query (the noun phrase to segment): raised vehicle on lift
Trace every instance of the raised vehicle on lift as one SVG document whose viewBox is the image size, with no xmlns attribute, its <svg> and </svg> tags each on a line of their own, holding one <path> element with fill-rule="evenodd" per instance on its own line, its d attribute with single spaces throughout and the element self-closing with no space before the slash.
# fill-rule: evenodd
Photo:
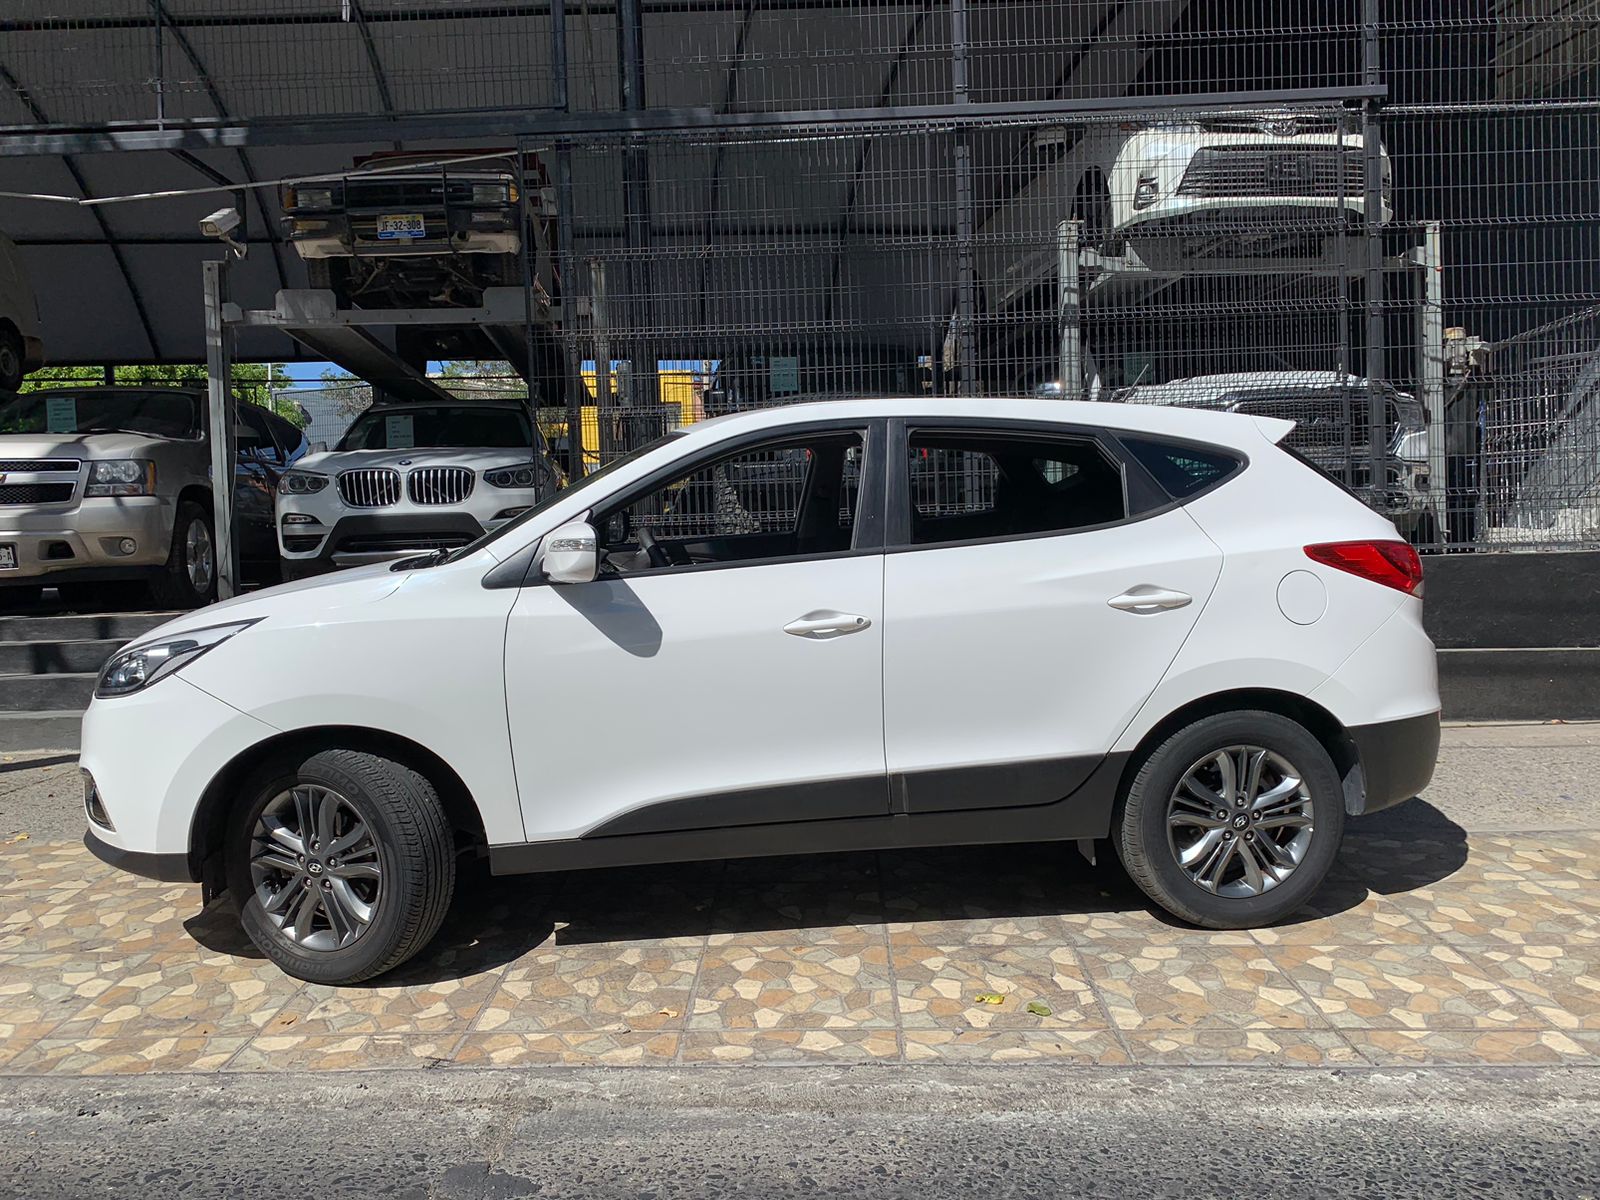
<svg viewBox="0 0 1600 1200">
<path fill-rule="evenodd" d="M 1384 414 L 1381 438 L 1385 458 L 1376 480 L 1371 467 L 1369 390 L 1365 379 L 1323 371 L 1263 371 L 1202 376 L 1117 389 L 1109 399 L 1127 403 L 1215 409 L 1295 421 L 1295 427 L 1282 441 L 1391 520 L 1406 538 L 1423 546 L 1435 543 L 1440 533 L 1439 504 L 1431 479 L 1428 422 L 1420 401 L 1384 382 L 1377 385 Z"/>
<path fill-rule="evenodd" d="M 484 288 L 524 286 L 523 252 L 528 249 L 535 297 L 548 304 L 553 292 L 551 245 L 555 204 L 545 169 L 536 155 L 523 155 L 520 168 L 515 154 L 465 150 L 424 154 L 388 152 L 359 157 L 348 174 L 285 185 L 281 191 L 285 233 L 306 263 L 310 286 L 333 290 L 341 308 L 415 309 L 481 306 Z"/>
<path fill-rule="evenodd" d="M 430 551 L 458 548 L 507 523 L 562 486 L 561 474 L 543 449 L 529 410 L 518 401 L 463 400 L 452 403 L 377 405 L 362 413 L 333 449 L 306 457 L 278 480 L 276 510 L 283 574 L 290 579 Z"/>
<path fill-rule="evenodd" d="M 107 584 L 144 583 L 159 607 L 192 608 L 212 601 L 216 592 L 218 543 L 214 529 L 206 396 L 200 391 L 174 387 L 86 387 L 37 390 L 0 401 L 0 603 L 30 603 L 46 586 L 59 588 L 70 601 L 93 598 Z M 276 573 L 272 498 L 279 472 L 306 453 L 305 437 L 294 425 L 256 405 L 237 401 L 235 511 L 243 563 L 269 578 Z"/>
</svg>

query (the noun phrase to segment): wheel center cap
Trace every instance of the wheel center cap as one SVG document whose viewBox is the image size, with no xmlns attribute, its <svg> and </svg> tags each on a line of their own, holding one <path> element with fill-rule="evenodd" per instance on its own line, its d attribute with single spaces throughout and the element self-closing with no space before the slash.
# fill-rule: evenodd
<svg viewBox="0 0 1600 1200">
<path fill-rule="evenodd" d="M 1246 827 L 1248 823 L 1248 819 L 1245 814 L 1241 813 L 1235 816 L 1232 820 L 1233 827 L 1237 829 L 1242 829 Z M 320 870 L 320 867 L 315 868 Z"/>
<path fill-rule="evenodd" d="M 308 873 L 314 876 L 319 875 L 323 872 L 323 864 L 316 860 L 310 860 L 307 865 L 307 869 Z"/>
</svg>

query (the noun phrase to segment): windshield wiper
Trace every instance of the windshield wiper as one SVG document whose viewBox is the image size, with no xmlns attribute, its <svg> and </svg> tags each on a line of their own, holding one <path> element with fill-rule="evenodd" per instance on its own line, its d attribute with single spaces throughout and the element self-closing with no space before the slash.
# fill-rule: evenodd
<svg viewBox="0 0 1600 1200">
<path fill-rule="evenodd" d="M 441 565 L 448 560 L 452 551 L 448 548 L 441 547 L 426 554 L 402 559 L 394 563 L 390 569 L 395 572 L 409 570 L 424 569 Z"/>
</svg>

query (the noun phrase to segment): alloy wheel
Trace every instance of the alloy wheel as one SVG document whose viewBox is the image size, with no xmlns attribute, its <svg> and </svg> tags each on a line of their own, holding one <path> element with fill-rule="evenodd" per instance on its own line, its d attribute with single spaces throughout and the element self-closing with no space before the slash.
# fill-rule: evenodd
<svg viewBox="0 0 1600 1200">
<path fill-rule="evenodd" d="M 265 915 L 281 933 L 303 949 L 318 951 L 340 950 L 361 937 L 371 924 L 382 893 L 383 878 L 378 846 L 366 821 L 346 797 L 324 786 L 301 784 L 278 794 L 265 806 L 254 826 L 250 855 L 251 885 Z"/>
<path fill-rule="evenodd" d="M 185 566 L 190 584 L 196 594 L 203 597 L 209 594 L 215 570 L 215 551 L 209 528 L 204 521 L 198 519 L 191 522 L 185 534 Z"/>
<path fill-rule="evenodd" d="M 1303 860 L 1314 836 L 1313 802 L 1300 771 L 1281 755 L 1258 746 L 1229 746 L 1206 755 L 1185 770 L 1167 803 L 1168 842 L 1173 855 L 1190 880 L 1207 891 L 1223 897 L 1245 898 L 1259 895 L 1285 882 Z"/>
</svg>

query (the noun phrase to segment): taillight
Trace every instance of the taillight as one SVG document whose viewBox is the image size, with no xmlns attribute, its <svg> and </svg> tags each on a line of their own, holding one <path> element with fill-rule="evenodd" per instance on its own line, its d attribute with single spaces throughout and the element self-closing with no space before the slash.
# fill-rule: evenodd
<svg viewBox="0 0 1600 1200">
<path fill-rule="evenodd" d="M 1305 546 L 1305 553 L 1315 561 L 1412 595 L 1421 595 L 1423 576 L 1421 560 L 1412 546 L 1401 540 L 1375 540 L 1318 544 Z"/>
</svg>

